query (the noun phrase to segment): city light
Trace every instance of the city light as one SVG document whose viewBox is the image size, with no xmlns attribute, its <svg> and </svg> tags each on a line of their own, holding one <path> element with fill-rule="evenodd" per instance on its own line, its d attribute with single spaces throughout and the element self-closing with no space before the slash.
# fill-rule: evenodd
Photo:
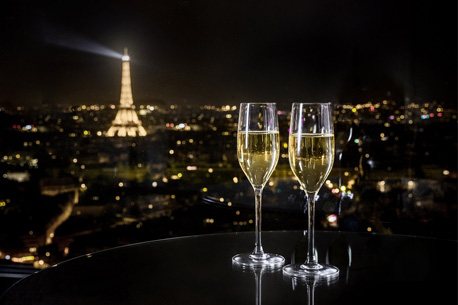
<svg viewBox="0 0 458 305">
<path fill-rule="evenodd" d="M 12 261 L 16 263 L 22 263 L 33 262 L 35 260 L 35 256 L 31 255 L 27 256 L 19 257 L 11 257 L 11 261 Z"/>
<path fill-rule="evenodd" d="M 134 228 L 144 238 L 159 224 L 165 228 L 153 238 L 179 236 L 183 220 L 198 222 L 191 224 L 198 230 L 205 226 L 209 231 L 252 230 L 254 221 L 247 208 L 253 204 L 252 189 L 239 166 L 236 151 L 237 119 L 237 106 L 229 105 L 220 106 L 140 105 L 142 125 L 148 132 L 147 137 L 105 137 L 115 114 L 121 110 L 120 106 L 85 105 L 53 108 L 48 113 L 34 117 L 35 112 L 25 107 L 9 121 L 7 128 L 13 142 L 17 137 L 17 143 L 0 155 L 0 164 L 6 169 L 0 176 L 8 184 L 25 187 L 24 181 L 14 180 L 27 174 L 30 182 L 40 185 L 35 176 L 44 173 L 56 176 L 53 187 L 56 193 L 66 189 L 60 184 L 62 177 L 69 176 L 76 191 L 78 205 L 71 206 L 69 224 L 76 233 L 115 229 L 121 232 Z M 418 222 L 434 207 L 447 211 L 449 198 L 442 194 L 442 183 L 450 183 L 457 176 L 453 166 L 445 162 L 440 163 L 441 156 L 435 148 L 434 139 L 428 132 L 449 125 L 454 111 L 432 102 L 427 106 L 423 103 L 395 105 L 388 100 L 384 103 L 369 102 L 352 105 L 336 105 L 336 139 L 343 139 L 342 158 L 336 157 L 333 169 L 320 191 L 320 197 L 317 201 L 320 229 L 330 228 L 346 230 L 345 217 L 352 214 L 357 204 L 362 209 L 380 209 L 381 213 L 394 209 L 398 222 L 408 218 Z M 286 210 L 292 218 L 296 217 L 304 196 L 304 191 L 292 173 L 289 163 L 287 138 L 281 137 L 281 157 L 271 179 L 267 183 L 265 199 L 268 222 L 281 223 Z M 66 255 L 64 248 L 75 246 L 66 240 L 61 230 L 54 230 L 55 237 L 46 232 L 53 245 L 59 243 L 59 247 L 49 248 L 39 244 L 25 247 L 22 253 L 8 253 L 15 259 L 21 259 L 32 249 L 35 256 L 34 264 L 45 266 Z M 361 225 L 357 230 L 367 232 L 384 231 L 375 222 L 378 216 L 361 215 Z M 0 209 L 2 213 L 17 206 L 16 197 L 2 194 L 0 198 Z M 286 136 L 289 119 L 289 111 L 279 111 L 281 125 Z M 39 240 L 41 231 L 34 227 L 27 239 Z M 203 216 L 189 219 L 188 211 Z M 419 178 L 416 171 L 423 171 Z M 439 152 L 446 153 L 448 148 Z"/>
<path fill-rule="evenodd" d="M 332 214 L 328 216 L 327 219 L 330 223 L 336 223 L 337 219 L 337 215 L 333 214 Z"/>
</svg>

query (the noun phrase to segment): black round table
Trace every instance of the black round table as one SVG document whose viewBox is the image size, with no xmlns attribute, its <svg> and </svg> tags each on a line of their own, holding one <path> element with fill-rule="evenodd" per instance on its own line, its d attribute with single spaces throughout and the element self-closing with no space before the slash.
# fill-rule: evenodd
<svg viewBox="0 0 458 305">
<path fill-rule="evenodd" d="M 31 275 L 12 286 L 0 299 L 0 304 L 98 304 L 219 304 L 371 304 L 457 304 L 457 241 L 394 235 L 364 233 L 316 232 L 316 248 L 319 262 L 333 264 L 340 269 L 340 277 L 333 281 L 307 282 L 284 276 L 281 270 L 242 269 L 232 264 L 231 257 L 237 253 L 253 251 L 254 245 L 254 232 L 245 232 L 182 237 L 134 244 L 94 253 L 66 261 Z M 264 250 L 280 254 L 286 258 L 286 263 L 304 261 L 306 253 L 306 235 L 300 231 L 262 232 Z"/>
</svg>

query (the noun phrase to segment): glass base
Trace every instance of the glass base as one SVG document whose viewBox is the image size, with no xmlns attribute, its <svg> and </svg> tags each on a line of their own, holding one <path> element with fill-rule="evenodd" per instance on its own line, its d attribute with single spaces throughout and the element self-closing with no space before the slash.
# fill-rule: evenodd
<svg viewBox="0 0 458 305">
<path fill-rule="evenodd" d="M 304 264 L 292 264 L 282 267 L 283 274 L 294 277 L 307 278 L 326 278 L 324 279 L 337 278 L 339 275 L 339 269 L 335 266 L 323 264 L 317 264 L 310 266 Z"/>
<path fill-rule="evenodd" d="M 244 267 L 260 267 L 260 266 L 264 267 L 277 268 L 283 266 L 285 262 L 285 258 L 281 255 L 269 253 L 265 253 L 261 255 L 255 255 L 251 253 L 244 253 L 242 254 L 238 254 L 232 257 L 232 262 L 237 265 Z"/>
</svg>

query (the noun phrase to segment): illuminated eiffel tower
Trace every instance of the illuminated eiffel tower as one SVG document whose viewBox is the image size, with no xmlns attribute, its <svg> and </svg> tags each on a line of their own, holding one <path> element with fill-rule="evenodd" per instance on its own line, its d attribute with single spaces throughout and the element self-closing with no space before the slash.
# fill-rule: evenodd
<svg viewBox="0 0 458 305">
<path fill-rule="evenodd" d="M 133 105 L 133 101 L 131 85 L 130 66 L 130 58 L 127 52 L 127 48 L 125 48 L 122 58 L 123 64 L 122 69 L 121 92 L 119 109 L 115 118 L 112 122 L 112 124 L 106 135 L 109 137 L 119 136 L 120 137 L 127 137 L 146 136 L 147 134 L 135 111 L 135 106 Z"/>
</svg>

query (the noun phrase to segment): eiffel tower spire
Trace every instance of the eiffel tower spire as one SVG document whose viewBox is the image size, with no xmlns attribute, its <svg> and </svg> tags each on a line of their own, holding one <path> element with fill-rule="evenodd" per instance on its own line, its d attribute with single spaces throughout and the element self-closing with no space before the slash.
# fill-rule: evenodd
<svg viewBox="0 0 458 305">
<path fill-rule="evenodd" d="M 107 136 L 112 137 L 116 136 L 123 137 L 130 136 L 128 137 L 146 136 L 147 134 L 134 109 L 131 85 L 130 66 L 130 58 L 125 47 L 122 59 L 123 62 L 122 67 L 121 92 L 119 109 L 115 118 L 112 122 L 111 126 L 107 132 Z"/>
</svg>

